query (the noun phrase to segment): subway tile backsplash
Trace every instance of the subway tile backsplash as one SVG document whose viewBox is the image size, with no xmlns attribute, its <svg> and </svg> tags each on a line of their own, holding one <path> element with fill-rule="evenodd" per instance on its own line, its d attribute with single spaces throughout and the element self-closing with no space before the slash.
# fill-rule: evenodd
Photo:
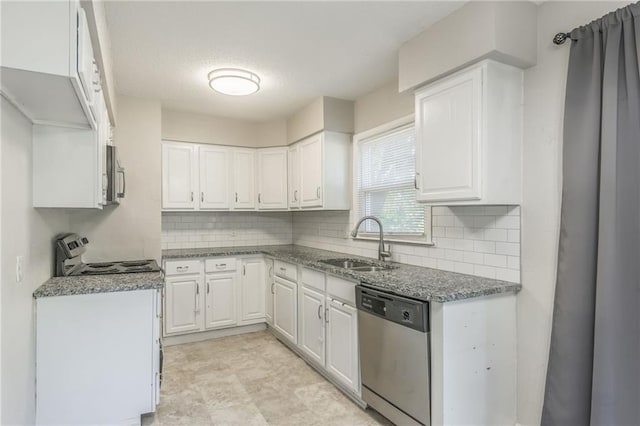
<svg viewBox="0 0 640 426">
<path fill-rule="evenodd" d="M 432 207 L 432 232 L 433 246 L 391 243 L 392 260 L 410 264 L 515 282 L 520 282 L 520 206 L 467 206 L 441 207 Z M 353 225 L 350 221 L 349 212 L 334 212 L 293 212 L 293 243 L 313 247 L 376 258 L 378 243 L 371 241 L 353 240 L 347 236 Z"/>
<path fill-rule="evenodd" d="M 162 249 L 220 247 L 283 244 L 291 244 L 292 238 L 292 218 L 290 212 L 162 212 Z"/>
<path fill-rule="evenodd" d="M 212 212 L 162 213 L 162 249 L 281 244 L 296 244 L 376 258 L 378 245 L 377 241 L 352 240 L 348 235 L 353 225 L 348 211 L 308 211 L 304 212 Z M 433 246 L 391 243 L 392 260 L 410 264 L 515 282 L 520 282 L 520 206 L 466 206 L 444 207 L 432 207 L 432 222 Z"/>
</svg>

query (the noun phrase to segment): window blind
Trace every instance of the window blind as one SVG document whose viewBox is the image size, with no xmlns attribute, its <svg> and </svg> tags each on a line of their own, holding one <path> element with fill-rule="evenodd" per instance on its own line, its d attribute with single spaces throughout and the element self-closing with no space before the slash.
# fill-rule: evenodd
<svg viewBox="0 0 640 426">
<path fill-rule="evenodd" d="M 418 204 L 415 199 L 414 179 L 415 175 L 415 132 L 413 123 L 358 142 L 357 150 L 356 173 L 357 208 L 360 215 L 373 215 L 380 218 L 384 226 L 385 234 L 424 235 L 425 223 L 425 211 L 424 206 Z M 367 221 L 363 224 L 362 231 L 367 232 L 378 232 L 378 225 L 372 221 Z"/>
</svg>

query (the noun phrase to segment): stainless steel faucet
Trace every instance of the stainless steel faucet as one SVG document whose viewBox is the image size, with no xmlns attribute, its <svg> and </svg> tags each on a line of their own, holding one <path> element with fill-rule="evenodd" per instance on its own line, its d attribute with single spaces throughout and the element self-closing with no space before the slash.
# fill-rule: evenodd
<svg viewBox="0 0 640 426">
<path fill-rule="evenodd" d="M 364 221 L 369 219 L 374 221 L 378 224 L 379 228 L 379 240 L 378 259 L 382 261 L 387 260 L 385 259 L 392 256 L 390 250 L 385 250 L 383 232 L 383 227 L 382 223 L 378 217 L 374 216 L 363 216 L 357 223 L 351 233 L 352 237 L 354 238 L 357 236 L 359 228 Z"/>
</svg>

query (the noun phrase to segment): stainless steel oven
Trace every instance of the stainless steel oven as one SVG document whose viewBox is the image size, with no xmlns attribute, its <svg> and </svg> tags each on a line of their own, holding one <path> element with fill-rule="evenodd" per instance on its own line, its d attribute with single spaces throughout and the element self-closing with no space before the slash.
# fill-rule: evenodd
<svg viewBox="0 0 640 426">
<path fill-rule="evenodd" d="M 394 295 L 360 285 L 356 287 L 362 387 L 362 398 L 367 404 L 398 425 L 430 425 L 430 378 L 429 307 L 428 303 Z"/>
</svg>

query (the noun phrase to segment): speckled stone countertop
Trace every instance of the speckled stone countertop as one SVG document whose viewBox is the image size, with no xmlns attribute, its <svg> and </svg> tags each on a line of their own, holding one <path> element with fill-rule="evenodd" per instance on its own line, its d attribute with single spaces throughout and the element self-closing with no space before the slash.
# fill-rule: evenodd
<svg viewBox="0 0 640 426">
<path fill-rule="evenodd" d="M 397 268 L 375 272 L 359 272 L 326 264 L 321 260 L 336 259 L 363 260 L 368 262 L 383 263 L 367 258 L 341 253 L 294 245 L 275 245 L 267 246 L 230 247 L 163 250 L 163 260 L 173 259 L 262 254 L 275 259 L 299 264 L 349 279 L 359 281 L 368 286 L 399 295 L 425 301 L 446 302 L 493 294 L 520 291 L 521 284 L 434 269 L 391 262 L 385 262 Z"/>
<path fill-rule="evenodd" d="M 164 287 L 164 278 L 161 272 L 144 272 L 140 273 L 132 273 L 101 275 L 83 276 L 53 277 L 40 286 L 33 294 L 34 298 L 58 296 L 77 295 L 128 291 L 154 289 L 160 289 Z"/>
</svg>

